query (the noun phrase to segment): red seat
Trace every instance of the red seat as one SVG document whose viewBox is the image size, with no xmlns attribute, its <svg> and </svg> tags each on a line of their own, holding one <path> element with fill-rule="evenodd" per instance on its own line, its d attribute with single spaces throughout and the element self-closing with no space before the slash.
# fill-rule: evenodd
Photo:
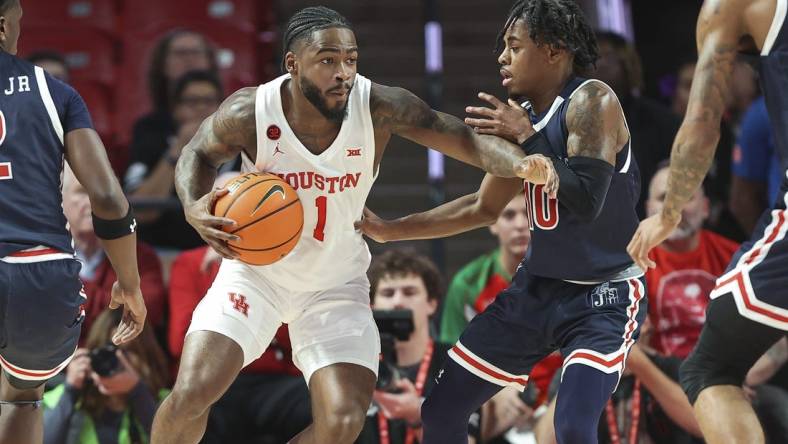
<svg viewBox="0 0 788 444">
<path fill-rule="evenodd" d="M 123 112 L 117 113 L 116 127 L 122 141 L 126 142 L 130 139 L 132 126 L 135 120 L 151 109 L 147 85 L 147 71 L 150 64 L 151 53 L 158 40 L 174 27 L 184 27 L 206 35 L 209 41 L 216 46 L 218 61 L 226 95 L 244 86 L 256 85 L 259 81 L 256 57 L 256 46 L 255 33 L 240 32 L 237 28 L 203 22 L 186 23 L 180 21 L 169 23 L 163 23 L 161 28 L 148 32 L 125 35 L 123 43 L 123 61 L 121 65 L 117 101 Z"/>
<path fill-rule="evenodd" d="M 24 14 L 25 32 L 29 32 L 27 26 L 47 26 L 52 25 L 67 26 L 71 29 L 82 29 L 93 28 L 102 30 L 110 35 L 116 32 L 118 23 L 116 5 L 116 0 L 35 0 L 23 2 Z"/>
<path fill-rule="evenodd" d="M 53 50 L 63 54 L 69 66 L 71 78 L 75 80 L 87 80 L 100 82 L 110 86 L 115 78 L 114 58 L 116 51 L 115 41 L 102 32 L 96 30 L 75 28 L 60 26 L 30 26 L 26 25 L 19 41 L 20 56 L 24 57 L 34 52 L 42 50 Z"/>
<path fill-rule="evenodd" d="M 72 86 L 76 89 L 85 102 L 91 115 L 94 127 L 105 143 L 111 143 L 114 136 L 113 125 L 113 99 L 109 89 L 103 85 L 95 82 L 79 80 L 72 82 Z"/>
<path fill-rule="evenodd" d="M 258 7 L 269 9 L 268 0 L 181 0 L 135 0 L 133 1 L 124 1 L 122 11 L 122 24 L 125 34 L 141 32 L 149 32 L 161 29 L 162 23 L 175 21 L 179 24 L 193 22 L 206 22 L 215 25 L 238 29 L 243 32 L 253 32 L 256 28 L 256 24 Z M 260 7 L 255 3 L 263 3 Z"/>
</svg>

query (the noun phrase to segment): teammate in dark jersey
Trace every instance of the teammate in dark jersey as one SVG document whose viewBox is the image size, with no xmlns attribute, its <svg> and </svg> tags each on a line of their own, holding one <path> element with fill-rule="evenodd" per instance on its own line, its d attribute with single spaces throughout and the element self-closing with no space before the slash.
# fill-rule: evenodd
<svg viewBox="0 0 788 444">
<path fill-rule="evenodd" d="M 19 0 L 0 0 L 0 157 L 0 364 L 4 376 L 0 377 L 0 443 L 36 443 L 43 440 L 42 409 L 37 408 L 42 398 L 44 382 L 67 365 L 75 351 L 80 332 L 84 298 L 79 277 L 80 263 L 75 259 L 70 235 L 62 207 L 61 182 L 65 159 L 90 196 L 97 236 L 105 239 L 103 245 L 117 272 L 118 281 L 113 288 L 111 309 L 124 305 L 123 318 L 112 340 L 122 345 L 137 336 L 143 328 L 146 311 L 139 289 L 133 215 L 107 160 L 105 149 L 93 128 L 83 101 L 74 89 L 46 74 L 42 69 L 16 57 L 22 11 Z"/>
<path fill-rule="evenodd" d="M 640 266 L 656 266 L 647 253 L 667 237 L 680 222 L 682 208 L 698 189 L 711 164 L 720 134 L 720 121 L 732 87 L 733 65 L 739 51 L 760 53 L 760 79 L 775 139 L 776 148 L 783 162 L 783 183 L 773 208 L 764 213 L 750 241 L 743 244 L 732 260 L 727 272 L 719 278 L 707 311 L 707 319 L 697 345 L 682 367 L 681 382 L 691 401 L 706 441 L 710 443 L 764 443 L 764 435 L 756 416 L 740 388 L 747 371 L 762 354 L 788 331 L 788 240 L 785 236 L 788 225 L 788 178 L 784 165 L 788 157 L 788 29 L 784 24 L 788 7 L 788 0 L 708 0 L 703 6 L 697 24 L 698 61 L 685 118 L 673 146 L 668 189 L 661 212 L 643 221 L 627 249 Z"/>
<path fill-rule="evenodd" d="M 512 97 L 528 99 L 524 109 L 511 99 L 507 105 L 488 95 L 481 94 L 495 109 L 471 107 L 467 111 L 482 117 L 466 119 L 480 133 L 500 135 L 520 143 L 532 161 L 532 174 L 523 174 L 533 233 L 530 246 L 511 286 L 498 295 L 495 301 L 470 323 L 451 352 L 439 383 L 428 397 L 422 409 L 425 443 L 465 443 L 468 415 L 507 384 L 523 389 L 534 364 L 558 348 L 566 359 L 555 419 L 558 443 L 597 443 L 597 421 L 617 384 L 630 346 L 636 341 L 646 310 L 643 271 L 634 265 L 624 249 L 637 224 L 635 208 L 639 194 L 639 174 L 629 146 L 629 133 L 619 102 L 612 90 L 601 82 L 579 77 L 597 59 L 596 41 L 577 4 L 570 0 L 520 0 L 514 5 L 500 38 L 504 47 L 499 58 L 504 85 Z M 376 239 L 424 238 L 449 235 L 490 223 L 522 187 L 522 181 L 486 176 L 477 194 L 466 196 L 432 210 L 386 223 L 368 212 L 359 227 Z"/>
</svg>

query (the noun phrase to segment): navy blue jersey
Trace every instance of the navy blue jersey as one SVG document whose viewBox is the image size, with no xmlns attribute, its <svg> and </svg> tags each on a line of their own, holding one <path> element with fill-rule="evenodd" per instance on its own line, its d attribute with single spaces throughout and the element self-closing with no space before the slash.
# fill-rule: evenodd
<svg viewBox="0 0 788 444">
<path fill-rule="evenodd" d="M 85 103 L 74 89 L 48 75 L 41 68 L 0 50 L 0 136 L 0 257 L 24 249 L 41 245 L 69 253 L 73 252 L 71 239 L 62 207 L 61 185 L 64 160 L 64 136 L 70 131 L 81 128 L 93 128 Z"/>
<path fill-rule="evenodd" d="M 787 6 L 785 0 L 778 0 L 774 18 L 761 51 L 760 64 L 760 80 L 772 129 L 774 134 L 775 150 L 780 157 L 784 166 L 788 159 L 788 109 L 788 28 L 784 26 Z"/>
<path fill-rule="evenodd" d="M 593 222 L 586 222 L 577 217 L 557 199 L 550 199 L 542 190 L 543 186 L 526 183 L 526 200 L 531 218 L 532 237 L 523 263 L 530 273 L 537 276 L 574 281 L 601 282 L 630 267 L 634 263 L 625 249 L 639 224 L 635 207 L 639 197 L 640 185 L 639 171 L 628 142 L 617 155 L 614 174 L 600 214 Z M 586 82 L 595 80 L 573 78 L 567 84 L 549 109 L 540 116 L 533 116 L 534 128 L 544 134 L 549 144 L 549 151 L 539 153 L 566 161 L 568 132 L 566 122 L 566 115 L 573 93 Z"/>
</svg>

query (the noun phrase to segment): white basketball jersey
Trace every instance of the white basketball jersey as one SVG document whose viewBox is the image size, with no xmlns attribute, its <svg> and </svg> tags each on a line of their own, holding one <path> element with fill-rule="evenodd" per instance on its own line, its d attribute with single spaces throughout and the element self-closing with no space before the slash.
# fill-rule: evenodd
<svg viewBox="0 0 788 444">
<path fill-rule="evenodd" d="M 297 191 L 304 211 L 304 224 L 300 240 L 294 250 L 281 260 L 271 265 L 255 267 L 256 271 L 280 286 L 297 291 L 317 291 L 329 289 L 350 281 L 366 273 L 371 258 L 369 250 L 361 234 L 354 229 L 354 222 L 361 218 L 366 199 L 374 182 L 375 138 L 369 106 L 371 81 L 360 75 L 356 75 L 354 85 L 349 95 L 347 115 L 335 140 L 325 151 L 318 155 L 311 153 L 297 138 L 285 118 L 281 97 L 282 84 L 291 77 L 287 74 L 258 87 L 256 95 L 257 165 L 262 171 L 277 174 Z M 244 171 L 256 171 L 255 167 L 244 157 Z"/>
</svg>

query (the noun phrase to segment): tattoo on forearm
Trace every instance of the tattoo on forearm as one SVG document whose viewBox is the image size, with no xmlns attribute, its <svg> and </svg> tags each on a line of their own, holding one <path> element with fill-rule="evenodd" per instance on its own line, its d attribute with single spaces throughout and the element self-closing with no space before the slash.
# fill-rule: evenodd
<svg viewBox="0 0 788 444">
<path fill-rule="evenodd" d="M 662 212 L 674 218 L 678 218 L 684 206 L 689 201 L 701 184 L 712 163 L 719 138 L 719 127 L 722 114 L 725 108 L 725 99 L 729 93 L 731 85 L 731 76 L 737 48 L 731 45 L 720 45 L 701 58 L 697 67 L 686 117 L 678 134 L 671 155 L 671 166 L 667 193 Z"/>
</svg>

